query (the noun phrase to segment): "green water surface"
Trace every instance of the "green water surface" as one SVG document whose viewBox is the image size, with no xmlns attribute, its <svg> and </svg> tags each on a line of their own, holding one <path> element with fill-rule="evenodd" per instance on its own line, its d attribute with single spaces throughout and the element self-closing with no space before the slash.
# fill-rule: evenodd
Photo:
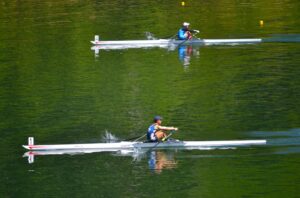
<svg viewBox="0 0 300 198">
<path fill-rule="evenodd" d="M 298 36 L 300 29 L 300 2 L 295 0 L 279 1 L 274 0 L 248 1 L 217 0 L 213 1 L 186 1 L 186 6 L 181 6 L 181 1 L 89 1 L 72 0 L 60 1 L 14 1 L 2 0 L 0 6 L 0 171 L 0 197 L 193 197 L 265 197 L 299 197 L 300 177 L 299 169 L 300 159 L 300 44 L 296 42 L 276 42 L 247 45 L 213 46 L 194 47 L 188 64 L 183 64 L 176 49 L 170 50 L 161 48 L 112 50 L 101 50 L 96 56 L 89 43 L 97 33 L 104 40 L 145 39 L 144 32 L 151 32 L 160 38 L 173 36 L 184 20 L 190 22 L 192 27 L 201 31 L 198 36 L 202 38 L 261 38 Z M 149 152 L 141 156 L 133 156 L 110 152 L 75 155 L 58 155 L 36 156 L 34 162 L 29 164 L 26 157 L 22 157 L 25 151 L 20 145 L 27 143 L 27 137 L 33 136 L 37 144 L 72 143 L 88 143 L 101 142 L 104 134 L 109 132 L 121 139 L 143 135 L 151 123 L 153 115 L 163 115 L 165 125 L 176 126 L 181 130 L 172 137 L 187 140 L 267 139 L 267 146 L 202 150 L 166 150 Z M 259 25 L 260 20 L 264 20 L 264 26 Z"/>
</svg>

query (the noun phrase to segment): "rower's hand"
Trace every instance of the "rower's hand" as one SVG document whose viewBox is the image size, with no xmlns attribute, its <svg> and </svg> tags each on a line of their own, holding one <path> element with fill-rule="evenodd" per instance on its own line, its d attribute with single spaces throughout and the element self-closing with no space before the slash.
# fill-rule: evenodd
<svg viewBox="0 0 300 198">
<path fill-rule="evenodd" d="M 173 126 L 173 130 L 176 131 L 179 129 L 174 127 Z"/>
</svg>

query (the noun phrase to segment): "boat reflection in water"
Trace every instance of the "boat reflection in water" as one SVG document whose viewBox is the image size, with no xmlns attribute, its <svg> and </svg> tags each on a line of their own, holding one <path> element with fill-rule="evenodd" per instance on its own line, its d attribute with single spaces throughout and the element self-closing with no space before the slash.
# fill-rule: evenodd
<svg viewBox="0 0 300 198">
<path fill-rule="evenodd" d="M 180 61 L 185 68 L 186 68 L 190 65 L 191 57 L 194 56 L 199 57 L 200 53 L 199 51 L 200 47 L 200 45 L 180 45 L 182 46 L 174 45 L 162 45 L 158 46 L 154 46 L 160 48 L 164 48 L 168 51 L 176 51 L 177 48 L 178 50 L 178 56 Z M 142 46 L 130 45 L 120 45 L 106 46 L 96 45 L 91 48 L 95 53 L 95 57 L 98 57 L 100 52 L 100 50 L 107 50 L 105 51 L 114 50 L 121 50 L 135 48 L 141 48 L 146 49 L 153 48 L 153 46 L 149 45 Z"/>
<path fill-rule="evenodd" d="M 128 157 L 128 156 L 133 158 L 133 161 L 139 162 L 143 159 L 148 159 L 148 165 L 150 170 L 156 173 L 161 173 L 163 169 L 172 169 L 177 167 L 177 163 L 175 160 L 175 151 L 173 150 L 151 150 L 139 149 L 137 150 L 111 150 L 113 156 L 119 156 L 117 157 L 123 156 Z M 101 152 L 109 152 L 107 149 L 103 150 L 99 149 L 95 149 L 83 150 L 77 149 L 79 150 L 67 150 L 61 151 L 57 150 L 53 151 L 31 151 L 24 153 L 23 157 L 27 157 L 28 159 L 28 163 L 30 164 L 34 163 L 35 159 L 35 157 L 39 156 L 54 155 L 66 155 L 66 154 L 70 155 L 83 154 Z"/>
<path fill-rule="evenodd" d="M 103 150 L 99 149 L 92 149 L 84 150 L 80 149 L 76 150 L 74 149 L 72 150 L 65 150 L 61 151 L 57 150 L 51 151 L 29 151 L 25 153 L 24 153 L 23 157 L 27 157 L 28 159 L 28 163 L 31 164 L 35 162 L 35 157 L 39 156 L 54 155 L 75 155 L 92 153 L 101 152 L 112 152 L 112 155 L 115 156 L 132 157 L 134 162 L 135 161 L 139 161 L 138 162 L 145 158 L 148 158 L 148 161 L 149 169 L 154 171 L 155 173 L 159 173 L 164 169 L 169 169 L 176 168 L 176 164 L 177 164 L 174 159 L 174 151 L 168 150 L 169 151 L 161 150 L 153 150 L 151 151 L 143 149 L 134 151 L 135 150 L 114 150 L 108 151 L 107 149 Z"/>
<path fill-rule="evenodd" d="M 147 148 L 129 149 L 81 149 L 59 150 L 28 151 L 24 153 L 23 157 L 28 157 L 28 163 L 31 164 L 35 162 L 36 157 L 51 155 L 78 155 L 103 152 L 107 153 L 111 153 L 112 156 L 119 157 L 128 157 L 132 158 L 132 161 L 140 164 L 143 163 L 148 166 L 148 169 L 152 172 L 156 174 L 160 174 L 164 170 L 168 170 L 172 169 L 177 168 L 179 162 L 175 159 L 190 158 L 194 159 L 199 158 L 211 158 L 238 157 L 243 155 L 239 154 L 225 153 L 224 154 L 225 150 L 234 150 L 238 148 L 238 146 L 226 146 L 222 147 L 201 147 L 188 149 L 182 148 L 173 148 L 157 149 L 159 148 L 151 149 Z M 257 152 L 251 147 L 245 155 L 247 156 L 256 155 L 265 155 L 266 153 Z M 185 150 L 195 150 L 204 151 L 204 153 L 202 152 L 190 154 L 184 152 L 184 156 L 181 151 Z M 293 151 L 288 152 L 295 152 L 295 150 L 291 150 Z M 299 147 L 297 151 L 299 153 Z M 220 153 L 222 149 L 222 155 Z M 274 154 L 279 154 L 278 152 Z"/>
</svg>

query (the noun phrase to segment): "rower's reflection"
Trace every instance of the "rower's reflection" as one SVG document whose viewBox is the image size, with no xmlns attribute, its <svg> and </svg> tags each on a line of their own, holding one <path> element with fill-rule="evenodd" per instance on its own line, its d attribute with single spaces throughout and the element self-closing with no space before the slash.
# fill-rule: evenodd
<svg viewBox="0 0 300 198">
<path fill-rule="evenodd" d="M 162 172 L 163 169 L 172 169 L 177 167 L 177 163 L 174 158 L 174 152 L 155 151 L 151 151 L 151 152 L 149 155 L 148 166 L 149 164 L 149 169 L 153 171 L 158 174 Z"/>
<path fill-rule="evenodd" d="M 183 45 L 178 47 L 178 53 L 179 59 L 185 68 L 189 66 L 190 65 L 191 57 L 194 56 L 198 57 L 200 53 L 199 52 L 199 47 L 194 47 L 190 45 Z"/>
</svg>

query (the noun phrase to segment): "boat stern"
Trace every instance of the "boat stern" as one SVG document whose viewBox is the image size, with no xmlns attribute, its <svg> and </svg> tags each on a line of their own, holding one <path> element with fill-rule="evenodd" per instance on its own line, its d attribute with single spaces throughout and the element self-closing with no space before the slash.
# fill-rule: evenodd
<svg viewBox="0 0 300 198">
<path fill-rule="evenodd" d="M 24 148 L 28 150 L 31 150 L 31 146 L 34 146 L 34 137 L 28 137 L 28 145 L 22 145 L 23 147 Z"/>
<path fill-rule="evenodd" d="M 94 39 L 95 40 L 90 42 L 95 45 L 99 43 L 99 35 L 95 35 Z"/>
</svg>

